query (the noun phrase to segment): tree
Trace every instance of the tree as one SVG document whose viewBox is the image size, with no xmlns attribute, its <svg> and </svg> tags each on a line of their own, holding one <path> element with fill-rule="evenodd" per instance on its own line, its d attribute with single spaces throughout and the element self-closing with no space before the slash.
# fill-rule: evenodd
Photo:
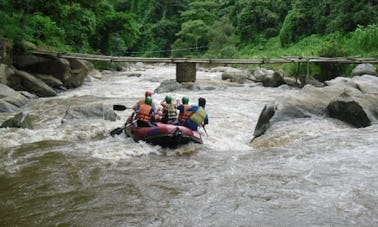
<svg viewBox="0 0 378 227">
<path fill-rule="evenodd" d="M 237 33 L 240 35 L 241 41 L 249 43 L 254 43 L 258 42 L 261 38 L 265 39 L 273 37 L 278 35 L 283 19 L 283 15 L 287 15 L 288 8 L 287 1 L 265 0 L 247 0 L 245 1 L 238 1 L 235 6 L 234 10 L 238 12 L 236 20 L 236 25 Z"/>
<path fill-rule="evenodd" d="M 118 39 L 123 39 L 123 45 L 121 46 L 127 47 L 131 46 L 136 42 L 138 38 L 140 33 L 137 26 L 134 20 L 134 16 L 130 14 L 118 12 L 114 12 L 106 15 L 99 23 L 96 28 L 96 33 L 91 38 L 91 45 L 96 49 L 101 51 L 101 53 L 110 54 L 113 52 L 122 53 L 126 50 L 117 50 L 117 51 L 109 49 L 112 40 L 115 41 Z M 112 44 L 112 46 L 118 46 L 116 45 Z"/>
<path fill-rule="evenodd" d="M 170 52 L 165 50 L 169 50 L 171 45 L 176 39 L 175 35 L 180 29 L 182 21 L 180 14 L 181 12 L 186 10 L 188 6 L 188 0 L 163 0 L 159 1 L 153 0 L 132 0 L 130 1 L 119 1 L 116 5 L 116 9 L 123 9 L 123 11 L 127 11 L 136 15 L 136 19 L 140 25 L 139 29 L 140 33 L 140 36 L 137 42 L 132 46 L 128 48 L 128 52 L 148 56 L 161 56 L 166 57 L 170 55 Z"/>
<path fill-rule="evenodd" d="M 192 0 L 189 5 L 189 9 L 183 12 L 181 15 L 185 21 L 181 25 L 181 30 L 176 34 L 177 40 L 172 44 L 172 49 L 178 49 L 174 53 L 175 56 L 179 55 L 182 56 L 184 51 L 189 52 L 187 51 L 192 50 L 189 55 L 191 54 L 198 55 L 198 53 L 203 53 L 207 48 L 209 41 L 209 35 L 208 31 L 210 26 L 214 23 L 217 18 L 217 14 L 219 5 L 216 1 L 204 0 L 206 1 L 196 0 Z"/>
<path fill-rule="evenodd" d="M 66 32 L 66 42 L 71 45 L 76 47 L 76 51 L 86 51 L 90 50 L 89 43 L 89 37 L 95 34 L 96 30 L 95 32 L 97 22 L 96 17 L 93 12 L 87 9 L 82 8 L 79 4 L 75 4 L 65 5 L 62 8 L 61 18 L 60 18 L 62 26 Z"/>
<path fill-rule="evenodd" d="M 213 57 L 222 58 L 231 58 L 237 56 L 237 50 L 236 45 L 238 42 L 237 36 L 234 33 L 234 29 L 230 21 L 227 17 L 223 17 L 221 21 L 218 21 L 214 23 L 209 30 L 209 49 L 207 52 L 207 54 Z"/>
</svg>

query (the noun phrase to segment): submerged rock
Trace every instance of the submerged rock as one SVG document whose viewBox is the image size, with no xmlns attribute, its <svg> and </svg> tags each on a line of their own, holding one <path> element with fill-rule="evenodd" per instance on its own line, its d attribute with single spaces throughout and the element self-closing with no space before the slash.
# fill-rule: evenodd
<svg viewBox="0 0 378 227">
<path fill-rule="evenodd" d="M 1 124 L 0 128 L 24 128 L 33 129 L 32 123 L 31 119 L 29 115 L 21 112 L 22 113 L 17 114 L 12 118 L 7 120 Z"/>
<path fill-rule="evenodd" d="M 82 119 L 100 119 L 112 121 L 116 121 L 118 118 L 117 114 L 109 107 L 102 104 L 89 104 L 91 105 L 77 106 L 73 106 L 68 109 L 67 110 L 62 120 L 62 123 L 64 123 L 71 120 Z"/>
<path fill-rule="evenodd" d="M 154 93 L 165 93 L 174 91 L 179 90 L 183 88 L 183 85 L 179 83 L 174 79 L 170 79 L 162 82 L 159 87 L 154 90 Z"/>
</svg>

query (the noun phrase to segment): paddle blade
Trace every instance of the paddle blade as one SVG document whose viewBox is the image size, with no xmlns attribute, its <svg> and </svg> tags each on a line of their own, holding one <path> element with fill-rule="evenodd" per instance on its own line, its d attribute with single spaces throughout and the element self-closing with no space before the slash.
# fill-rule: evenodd
<svg viewBox="0 0 378 227">
<path fill-rule="evenodd" d="M 119 135 L 123 132 L 124 128 L 125 127 L 119 127 L 115 129 L 110 132 L 110 134 L 113 138 L 115 135 Z"/>
<path fill-rule="evenodd" d="M 129 108 L 123 105 L 121 105 L 115 104 L 117 105 L 113 105 L 113 110 L 120 111 L 128 109 Z"/>
</svg>

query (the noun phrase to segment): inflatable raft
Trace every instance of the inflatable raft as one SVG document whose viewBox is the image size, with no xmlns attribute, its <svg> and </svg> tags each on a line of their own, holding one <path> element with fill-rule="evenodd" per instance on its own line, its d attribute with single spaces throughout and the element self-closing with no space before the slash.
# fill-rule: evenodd
<svg viewBox="0 0 378 227">
<path fill-rule="evenodd" d="M 141 140 L 154 145 L 159 145 L 163 147 L 174 147 L 192 142 L 201 144 L 203 143 L 201 134 L 197 131 L 194 131 L 184 126 L 175 125 L 156 122 L 156 126 L 150 127 L 138 127 L 133 124 L 129 124 L 125 128 L 125 132 L 127 136 L 132 137 L 136 141 Z"/>
</svg>

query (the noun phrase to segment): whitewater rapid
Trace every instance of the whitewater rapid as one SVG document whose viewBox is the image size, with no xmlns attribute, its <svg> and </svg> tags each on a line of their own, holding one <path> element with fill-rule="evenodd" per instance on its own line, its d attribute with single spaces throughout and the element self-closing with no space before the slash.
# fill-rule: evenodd
<svg viewBox="0 0 378 227">
<path fill-rule="evenodd" d="M 193 90 L 182 89 L 166 93 L 154 93 L 153 98 L 159 102 L 168 94 L 178 99 L 187 95 L 192 103 L 196 103 L 199 97 L 205 97 L 207 101 L 206 109 L 209 115 L 208 136 L 204 135 L 204 144 L 191 144 L 175 149 L 169 149 L 134 141 L 122 135 L 114 137 L 108 136 L 111 130 L 123 125 L 131 110 L 117 112 L 119 119 L 113 122 L 102 119 L 79 119 L 61 123 L 68 107 L 99 103 L 110 109 L 115 103 L 130 107 L 141 98 L 146 90 L 154 91 L 162 81 L 175 78 L 175 65 L 153 65 L 141 70 L 130 68 L 128 72 L 103 72 L 103 79 L 88 78 L 82 87 L 60 93 L 57 97 L 33 99 L 22 111 L 31 115 L 34 129 L 0 129 L 1 141 L 0 164 L 0 226 L 48 225 L 107 226 L 343 226 L 378 226 L 378 155 L 378 125 L 357 129 L 337 120 L 325 117 L 318 117 L 277 122 L 262 136 L 250 143 L 257 120 L 264 105 L 296 89 L 286 87 L 266 88 L 252 82 L 240 84 L 221 81 L 221 73 L 198 69 L 197 76 L 198 88 Z M 14 114 L 0 113 L 1 122 Z M 141 76 L 129 76 L 131 72 Z"/>
</svg>

